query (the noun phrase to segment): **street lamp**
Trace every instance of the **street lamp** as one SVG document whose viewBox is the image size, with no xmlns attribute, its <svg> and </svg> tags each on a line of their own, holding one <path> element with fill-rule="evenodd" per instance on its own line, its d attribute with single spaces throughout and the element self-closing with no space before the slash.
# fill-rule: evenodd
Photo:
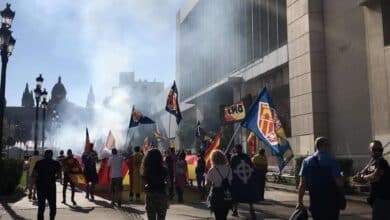
<svg viewBox="0 0 390 220">
<path fill-rule="evenodd" d="M 46 114 L 46 110 L 48 105 L 47 98 L 47 92 L 45 88 L 41 94 L 42 100 L 41 104 L 43 113 L 42 122 L 42 152 L 44 152 L 45 135 L 45 124 Z"/>
<path fill-rule="evenodd" d="M 39 110 L 39 106 L 41 97 L 43 92 L 42 93 L 41 87 L 44 79 L 43 78 L 41 73 L 36 79 L 36 87 L 34 91 L 36 103 L 35 116 L 35 125 L 34 142 L 34 151 L 38 150 L 37 149 L 38 135 L 38 120 L 39 114 L 38 116 Z"/>
<path fill-rule="evenodd" d="M 6 69 L 8 61 L 8 57 L 12 54 L 16 41 L 12 36 L 12 31 L 10 31 L 13 19 L 16 13 L 10 9 L 11 5 L 7 3 L 5 8 L 0 14 L 2 18 L 2 22 L 0 30 L 0 52 L 2 64 L 1 71 L 0 95 L 0 157 L 2 157 L 3 141 L 3 121 L 4 117 L 5 99 L 5 93 L 6 73 Z"/>
</svg>

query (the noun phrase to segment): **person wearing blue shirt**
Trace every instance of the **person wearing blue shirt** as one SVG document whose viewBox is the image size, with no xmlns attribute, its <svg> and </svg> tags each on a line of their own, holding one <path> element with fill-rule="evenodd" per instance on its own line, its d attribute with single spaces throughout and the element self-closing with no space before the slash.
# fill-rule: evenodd
<svg viewBox="0 0 390 220">
<path fill-rule="evenodd" d="M 338 204 L 338 196 L 339 190 L 343 185 L 343 180 L 338 163 L 334 157 L 330 155 L 330 145 L 328 139 L 320 137 L 315 140 L 315 153 L 308 157 L 303 161 L 299 175 L 300 175 L 300 181 L 297 208 L 304 208 L 303 199 L 306 189 L 309 189 L 310 203 L 310 210 L 314 220 L 336 220 L 339 218 L 340 208 Z"/>
</svg>

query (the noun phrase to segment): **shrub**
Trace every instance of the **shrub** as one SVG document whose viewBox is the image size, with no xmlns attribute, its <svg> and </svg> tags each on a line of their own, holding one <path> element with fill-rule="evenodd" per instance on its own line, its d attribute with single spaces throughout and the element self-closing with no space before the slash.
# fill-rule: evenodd
<svg viewBox="0 0 390 220">
<path fill-rule="evenodd" d="M 0 188 L 0 195 L 8 195 L 14 193 L 16 189 L 19 184 L 22 174 L 23 170 L 23 161 L 19 160 L 11 159 L 0 159 L 0 175 L 2 179 L 1 181 Z"/>
</svg>

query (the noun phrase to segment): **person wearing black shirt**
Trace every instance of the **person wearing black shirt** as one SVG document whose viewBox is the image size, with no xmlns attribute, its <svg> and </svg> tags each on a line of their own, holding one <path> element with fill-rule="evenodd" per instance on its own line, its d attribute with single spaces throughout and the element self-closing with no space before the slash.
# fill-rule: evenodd
<svg viewBox="0 0 390 220">
<path fill-rule="evenodd" d="M 38 200 L 38 213 L 37 220 L 43 220 L 44 218 L 45 203 L 47 199 L 48 200 L 50 211 L 50 220 L 54 220 L 56 213 L 56 181 L 61 175 L 60 163 L 52 159 L 53 155 L 53 150 L 46 150 L 44 155 L 44 159 L 37 162 L 34 168 L 33 172 L 36 177 L 36 181 Z"/>
<path fill-rule="evenodd" d="M 175 150 L 174 148 L 170 148 L 167 153 L 165 160 L 166 165 L 168 170 L 169 178 L 169 194 L 170 200 L 172 200 L 174 196 L 174 170 L 176 158 L 175 154 Z"/>
<path fill-rule="evenodd" d="M 158 149 L 150 149 L 147 153 L 142 162 L 140 170 L 140 173 L 145 184 L 146 202 L 146 209 L 148 220 L 165 220 L 166 212 L 169 206 L 168 201 L 168 196 L 166 192 L 166 184 L 168 177 L 168 173 L 167 169 L 163 165 L 163 159 L 161 154 Z"/>
<path fill-rule="evenodd" d="M 379 220 L 390 219 L 390 168 L 388 163 L 383 157 L 383 147 L 380 141 L 375 140 L 370 143 L 369 147 L 372 159 L 369 162 L 365 168 L 352 178 L 356 182 L 363 183 L 370 182 L 371 188 L 370 196 L 367 201 L 373 207 L 372 214 L 372 220 Z"/>
</svg>

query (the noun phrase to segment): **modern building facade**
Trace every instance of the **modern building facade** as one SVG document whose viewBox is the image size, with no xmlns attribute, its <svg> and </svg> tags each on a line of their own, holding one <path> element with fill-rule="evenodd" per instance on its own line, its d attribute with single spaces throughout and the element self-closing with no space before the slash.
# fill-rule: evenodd
<svg viewBox="0 0 390 220">
<path fill-rule="evenodd" d="M 249 94 L 256 97 L 261 89 L 265 86 L 270 90 L 275 106 L 285 127 L 295 154 L 304 155 L 313 152 L 314 139 L 319 136 L 326 136 L 330 138 L 335 156 L 353 158 L 357 167 L 368 159 L 368 143 L 373 139 L 381 140 L 386 147 L 385 152 L 389 152 L 390 130 L 390 26 L 390 10 L 389 1 L 383 0 L 242 0 L 187 0 L 177 15 L 177 79 L 181 102 L 193 106 L 182 114 L 192 122 L 200 119 L 210 129 L 217 129 L 222 126 L 217 115 L 220 104 L 230 104 Z M 245 146 L 248 132 L 243 128 L 235 142 L 240 142 Z"/>
</svg>

